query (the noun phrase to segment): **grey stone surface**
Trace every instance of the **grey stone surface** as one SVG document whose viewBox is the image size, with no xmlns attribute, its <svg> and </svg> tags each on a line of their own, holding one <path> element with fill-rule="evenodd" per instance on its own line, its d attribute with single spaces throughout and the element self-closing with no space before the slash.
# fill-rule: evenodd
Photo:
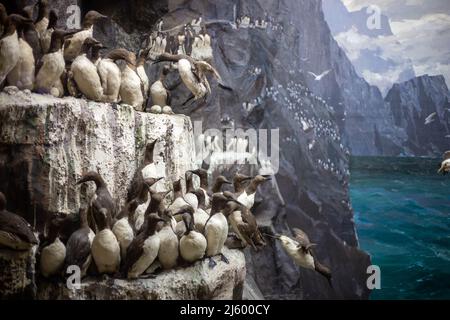
<svg viewBox="0 0 450 320">
<path fill-rule="evenodd" d="M 395 125 L 405 130 L 407 138 L 404 144 L 404 154 L 409 155 L 439 157 L 450 148 L 450 95 L 444 76 L 432 76 L 424 75 L 399 84 L 395 84 L 389 92 L 385 100 L 393 115 Z M 425 119 L 432 114 L 435 114 L 431 123 L 425 125 Z"/>
<path fill-rule="evenodd" d="M 154 279 L 140 279 L 134 280 L 85 278 L 79 290 L 69 290 L 64 283 L 39 282 L 37 299 L 60 299 L 83 300 L 89 299 L 100 300 L 137 300 L 141 299 L 150 300 L 181 300 L 204 299 L 241 299 L 246 270 L 244 255 L 240 250 L 229 250 L 225 248 L 224 252 L 231 264 L 218 261 L 217 265 L 212 271 L 208 265 L 208 260 L 199 261 L 189 267 L 160 272 Z"/>
<path fill-rule="evenodd" d="M 35 259 L 34 254 L 36 246 L 28 251 L 15 251 L 8 249 L 0 249 L 0 300 L 9 299 L 29 299 L 34 298 L 36 293 L 35 278 Z"/>
<path fill-rule="evenodd" d="M 0 96 L 0 188 L 8 198 L 9 210 L 20 214 L 30 221 L 37 219 L 37 224 L 41 229 L 49 212 L 57 212 L 68 213 L 77 212 L 81 201 L 85 201 L 94 191 L 94 185 L 76 186 L 76 181 L 84 171 L 91 170 L 99 171 L 108 185 L 109 190 L 119 206 L 124 205 L 127 189 L 136 169 L 143 160 L 143 154 L 146 144 L 154 139 L 159 139 L 153 156 L 161 175 L 167 178 L 160 182 L 161 187 L 170 188 L 171 182 L 184 175 L 185 170 L 194 168 L 195 153 L 192 126 L 189 118 L 182 115 L 167 116 L 136 112 L 129 105 L 113 105 L 90 102 L 80 99 L 70 98 L 56 99 L 49 96 L 20 92 L 10 94 L 3 92 Z"/>
</svg>

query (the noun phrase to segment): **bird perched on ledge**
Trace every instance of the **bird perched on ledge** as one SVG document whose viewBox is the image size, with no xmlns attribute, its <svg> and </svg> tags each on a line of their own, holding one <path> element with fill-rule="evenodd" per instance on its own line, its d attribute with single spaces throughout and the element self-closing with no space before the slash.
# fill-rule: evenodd
<svg viewBox="0 0 450 320">
<path fill-rule="evenodd" d="M 16 250 L 27 250 L 29 249 L 38 243 L 38 241 L 33 232 L 31 227 L 26 220 L 21 217 L 6 210 L 6 205 L 7 203 L 6 198 L 3 193 L 0 192 L 0 246 L 5 247 Z"/>
</svg>

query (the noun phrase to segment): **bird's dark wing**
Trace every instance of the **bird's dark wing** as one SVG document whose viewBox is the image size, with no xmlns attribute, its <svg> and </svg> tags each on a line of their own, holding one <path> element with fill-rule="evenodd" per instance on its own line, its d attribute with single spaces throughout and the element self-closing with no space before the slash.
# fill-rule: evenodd
<svg viewBox="0 0 450 320">
<path fill-rule="evenodd" d="M 81 268 L 91 253 L 91 244 L 89 240 L 89 235 L 90 231 L 89 228 L 84 228 L 78 230 L 71 235 L 66 245 L 66 260 L 65 262 L 66 266 L 75 265 L 79 266 Z"/>
<path fill-rule="evenodd" d="M 238 223 L 237 226 L 239 230 L 241 235 L 244 239 L 242 239 L 250 245 L 251 245 L 254 250 L 258 250 L 257 249 L 251 237 L 251 236 L 254 232 L 254 229 L 248 224 L 244 222 L 240 223 Z"/>
<path fill-rule="evenodd" d="M 308 248 L 312 245 L 309 239 L 309 238 L 305 232 L 297 228 L 293 228 L 293 232 L 295 237 L 295 239 L 299 244 L 299 246 L 306 248 Z"/>
<path fill-rule="evenodd" d="M 142 255 L 143 253 L 143 248 L 142 246 L 145 240 L 145 237 L 142 233 L 139 235 L 132 241 L 127 250 L 125 260 L 123 266 L 123 273 L 125 277 L 126 277 L 128 273 L 136 262 L 137 262 Z"/>
<path fill-rule="evenodd" d="M 0 213 L 0 230 L 14 235 L 26 242 L 35 244 L 38 242 L 33 232 L 31 227 L 27 221 L 21 217 L 17 215 L 4 210 L 4 211 Z"/>
</svg>

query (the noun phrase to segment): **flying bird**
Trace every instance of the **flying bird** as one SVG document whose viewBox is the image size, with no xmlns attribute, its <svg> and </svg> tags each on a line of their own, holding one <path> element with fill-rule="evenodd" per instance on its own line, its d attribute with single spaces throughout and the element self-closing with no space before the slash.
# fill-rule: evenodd
<svg viewBox="0 0 450 320">
<path fill-rule="evenodd" d="M 319 75 L 317 75 L 314 73 L 309 71 L 308 73 L 313 76 L 315 81 L 321 81 L 328 73 L 332 71 L 332 69 L 328 69 L 330 70 L 325 71 Z"/>
<path fill-rule="evenodd" d="M 434 112 L 430 114 L 425 120 L 425 125 L 429 125 L 431 123 L 435 120 L 436 112 Z"/>
</svg>

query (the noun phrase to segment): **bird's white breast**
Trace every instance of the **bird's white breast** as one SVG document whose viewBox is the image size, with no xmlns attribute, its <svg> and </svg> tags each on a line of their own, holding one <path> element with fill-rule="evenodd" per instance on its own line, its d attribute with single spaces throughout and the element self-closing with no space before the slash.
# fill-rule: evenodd
<svg viewBox="0 0 450 320">
<path fill-rule="evenodd" d="M 35 61 L 32 48 L 24 39 L 20 38 L 19 41 L 19 59 L 14 67 L 8 75 L 7 78 L 9 84 L 16 86 L 21 90 L 27 89 L 32 90 L 33 89 L 35 74 Z"/>
<path fill-rule="evenodd" d="M 71 68 L 76 84 L 79 89 L 88 99 L 96 101 L 101 101 L 103 94 L 103 87 L 102 89 L 100 78 L 97 71 L 97 67 L 84 55 L 79 55 L 73 62 Z"/>
<path fill-rule="evenodd" d="M 66 255 L 66 248 L 64 244 L 57 237 L 56 240 L 51 244 L 42 249 L 41 256 L 40 264 L 41 274 L 47 277 L 54 275 L 59 271 L 60 271 L 64 263 Z"/>
<path fill-rule="evenodd" d="M 163 84 L 159 79 L 158 81 L 154 82 L 151 87 L 150 90 L 152 101 L 154 105 L 158 105 L 162 107 L 166 105 L 167 103 L 167 92 Z"/>
<path fill-rule="evenodd" d="M 97 68 L 101 81 L 103 90 L 104 98 L 104 102 L 117 102 L 118 100 L 121 83 L 121 72 L 118 66 L 110 59 L 101 59 L 98 64 Z"/>
<path fill-rule="evenodd" d="M 246 191 L 245 191 L 238 197 L 238 201 L 244 205 L 249 209 L 250 209 L 253 207 L 255 199 L 255 193 L 248 195 Z"/>
<path fill-rule="evenodd" d="M 123 102 L 134 107 L 138 111 L 142 111 L 142 107 L 144 100 L 141 88 L 141 81 L 137 73 L 127 66 L 122 70 L 121 76 L 121 80 L 120 95 Z"/>
<path fill-rule="evenodd" d="M 92 244 L 92 254 L 97 267 L 100 273 L 113 273 L 117 271 L 120 264 L 120 247 L 116 238 L 112 231 L 108 229 L 104 229 L 96 234 Z"/>
<path fill-rule="evenodd" d="M 203 258 L 204 256 L 207 245 L 207 241 L 203 235 L 195 231 L 191 231 L 188 235 L 183 236 L 180 241 L 180 253 L 183 258 L 187 261 L 192 262 Z"/>
<path fill-rule="evenodd" d="M 168 269 L 172 268 L 176 266 L 178 257 L 179 249 L 179 243 L 178 238 L 174 232 L 171 225 L 166 225 L 159 231 L 158 235 L 160 239 L 160 246 L 158 254 L 158 258 L 163 268 Z"/>
<path fill-rule="evenodd" d="M 121 249 L 121 254 L 122 258 L 124 258 L 128 247 L 132 241 L 134 237 L 134 233 L 129 223 L 128 218 L 122 218 L 115 223 L 113 228 L 112 230 L 118 241 Z"/>
<path fill-rule="evenodd" d="M 7 75 L 14 67 L 19 59 L 19 42 L 17 32 L 14 32 L 13 34 L 6 37 L 0 40 L 0 83 L 5 79 Z"/>
<path fill-rule="evenodd" d="M 213 256 L 218 254 L 222 252 L 221 251 L 228 235 L 228 223 L 225 217 L 222 213 L 215 213 L 210 219 L 205 227 L 205 233 L 207 241 L 207 256 Z"/>
<path fill-rule="evenodd" d="M 62 50 L 58 51 L 44 55 L 42 59 L 42 65 L 36 77 L 35 84 L 35 89 L 45 89 L 49 91 L 55 86 L 56 82 L 60 80 L 60 75 L 64 72 L 65 66 L 65 62 L 62 54 Z"/>
</svg>

